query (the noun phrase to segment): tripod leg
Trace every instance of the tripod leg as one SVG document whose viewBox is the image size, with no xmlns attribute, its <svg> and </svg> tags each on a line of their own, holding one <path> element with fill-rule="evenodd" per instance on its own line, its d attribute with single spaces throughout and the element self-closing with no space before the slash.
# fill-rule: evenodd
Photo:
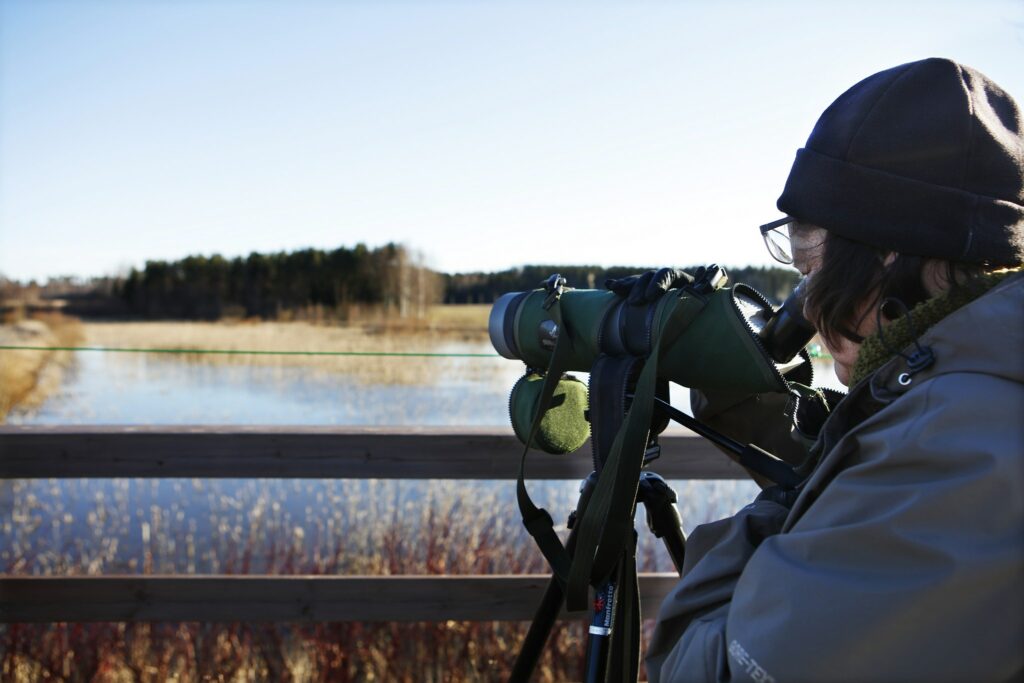
<svg viewBox="0 0 1024 683">
<path fill-rule="evenodd" d="M 610 674 L 614 679 L 621 679 L 623 667 L 628 666 L 632 676 L 626 680 L 635 680 L 639 669 L 640 636 L 636 562 L 636 532 L 631 551 L 624 555 L 609 581 L 597 589 L 592 622 L 588 638 L 585 681 L 604 682 Z M 675 505 L 677 496 L 662 477 L 652 472 L 643 472 L 639 484 L 637 501 L 644 503 L 647 512 L 648 524 L 655 536 L 663 540 L 678 571 L 682 568 L 685 552 L 685 538 L 682 532 L 680 516 Z M 556 576 L 552 576 L 513 667 L 508 681 L 516 683 L 529 681 L 564 603 L 564 587 Z M 593 474 L 581 485 L 581 495 L 576 514 L 577 518 L 585 508 L 597 477 Z M 565 547 L 571 556 L 575 548 L 576 530 L 573 524 Z M 612 646 L 618 650 L 609 657 Z"/>
<path fill-rule="evenodd" d="M 610 579 L 597 590 L 591 627 L 588 641 L 586 682 L 597 683 L 606 681 L 636 680 L 639 673 L 641 626 L 638 577 L 636 560 L 637 535 L 634 529 L 632 543 L 623 553 Z M 681 571 L 685 554 L 685 540 L 681 527 L 681 520 L 675 504 L 677 495 L 658 474 L 643 472 L 639 483 L 637 500 L 644 503 L 647 510 L 648 524 L 655 536 L 663 540 L 678 571 Z"/>
<path fill-rule="evenodd" d="M 589 629 L 586 658 L 586 683 L 605 683 L 615 620 L 615 603 L 618 596 L 618 568 L 611 577 L 595 591 L 591 625 Z"/>
<path fill-rule="evenodd" d="M 636 564 L 637 535 L 634 530 L 631 545 L 624 550 L 611 577 L 596 590 L 592 622 L 589 631 L 585 680 L 589 683 L 603 683 L 607 681 L 636 681 L 639 673 L 640 647 L 640 611 L 638 578 Z"/>
<path fill-rule="evenodd" d="M 564 587 L 557 575 L 552 575 L 533 620 L 515 661 L 509 679 L 510 683 L 526 682 L 530 679 L 564 603 L 565 596 Z M 583 514 L 597 481 L 596 472 L 591 474 L 581 483 L 580 496 L 576 510 L 570 518 L 570 532 L 566 542 L 566 551 L 571 557 L 575 549 L 576 539 L 576 527 L 574 521 Z"/>
<path fill-rule="evenodd" d="M 513 666 L 509 679 L 510 683 L 526 682 L 530 679 L 564 603 L 565 595 L 564 588 L 556 575 L 552 575 Z M 575 544 L 575 529 L 570 534 L 567 544 L 567 550 L 571 553 Z"/>
<path fill-rule="evenodd" d="M 634 530 L 632 546 L 624 551 L 618 571 L 619 594 L 615 609 L 615 629 L 612 645 L 614 649 L 609 660 L 608 681 L 636 681 L 639 673 L 641 624 L 636 556 L 637 535 Z"/>
<path fill-rule="evenodd" d="M 646 470 L 641 475 L 638 491 L 638 501 L 643 502 L 646 508 L 648 525 L 655 537 L 662 539 L 678 572 L 681 573 L 685 556 L 685 537 L 682 532 L 680 515 L 676 506 L 677 494 L 660 475 Z"/>
</svg>

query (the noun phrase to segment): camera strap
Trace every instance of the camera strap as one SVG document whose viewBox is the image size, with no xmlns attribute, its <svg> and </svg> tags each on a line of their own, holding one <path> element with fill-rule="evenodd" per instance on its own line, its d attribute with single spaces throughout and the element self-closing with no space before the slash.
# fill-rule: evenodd
<svg viewBox="0 0 1024 683">
<path fill-rule="evenodd" d="M 555 532 L 553 519 L 548 511 L 535 505 L 527 492 L 525 484 L 525 462 L 527 454 L 537 435 L 543 417 L 549 407 L 556 387 L 566 366 L 572 344 L 568 328 L 563 325 L 559 303 L 556 295 L 548 310 L 558 330 L 548 369 L 545 374 L 542 390 L 521 458 L 516 490 L 518 503 L 524 526 L 531 535 L 558 579 L 564 584 L 569 576 L 571 558 Z M 576 512 L 581 515 L 585 512 L 582 507 Z"/>
</svg>

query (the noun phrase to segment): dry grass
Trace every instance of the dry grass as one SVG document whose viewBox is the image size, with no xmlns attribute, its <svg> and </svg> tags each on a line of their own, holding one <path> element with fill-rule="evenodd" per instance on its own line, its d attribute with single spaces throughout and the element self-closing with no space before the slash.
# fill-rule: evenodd
<svg viewBox="0 0 1024 683">
<path fill-rule="evenodd" d="M 12 410 L 31 409 L 38 406 L 59 388 L 63 371 L 71 361 L 71 353 L 66 351 L 0 350 L 0 424 Z M 76 319 L 56 313 L 38 313 L 28 319 L 0 325 L 0 345 L 59 347 L 76 346 L 85 338 L 81 323 Z"/>
<path fill-rule="evenodd" d="M 429 305 L 422 315 L 399 316 L 394 310 L 373 306 L 352 305 L 347 307 L 342 318 L 335 318 L 316 308 L 296 313 L 287 313 L 278 319 L 279 322 L 309 322 L 315 324 L 342 325 L 375 333 L 439 333 L 451 336 L 463 335 L 467 339 L 476 339 L 486 332 L 487 322 L 491 304 L 461 304 L 457 305 Z M 224 321 L 239 322 L 253 322 L 257 319 L 228 318 Z"/>
<path fill-rule="evenodd" d="M 457 481 L 433 482 L 425 488 L 394 481 L 258 482 L 115 480 L 104 483 L 71 480 L 60 483 L 15 482 L 12 492 L 13 513 L 4 528 L 4 571 L 13 574 L 191 573 L 353 574 L 443 574 L 544 573 L 545 565 L 515 517 L 511 492 L 504 483 L 470 488 Z M 213 624 L 18 624 L 1 627 L 3 680 L 134 681 L 486 681 L 506 678 L 528 623 L 443 622 L 439 623 Z M 580 623 L 564 623 L 557 628 L 539 666 L 538 682 L 580 679 L 584 634 Z M 572 486 L 549 490 L 546 497 L 562 508 L 570 506 Z M 75 519 L 75 500 L 92 500 L 86 520 Z"/>
<path fill-rule="evenodd" d="M 506 482 L 303 480 L 118 480 L 8 481 L 10 510 L 0 527 L 0 565 L 5 573 L 24 575 L 180 574 L 294 574 L 349 575 L 546 573 L 546 564 L 517 518 L 514 488 Z M 260 624 L 256 623 L 13 624 L 0 627 L 2 680 L 133 681 L 492 681 L 506 678 L 529 624 L 514 622 Z M 691 524 L 730 514 L 752 495 L 752 483 L 688 483 L 678 488 L 682 516 Z M 560 624 L 544 653 L 535 680 L 550 682 L 582 679 L 584 630 L 577 621 Z M 577 492 L 571 483 L 537 483 L 530 488 L 537 502 L 560 516 L 573 506 Z M 670 563 L 651 534 L 640 532 L 641 571 L 669 571 Z"/>
<path fill-rule="evenodd" d="M 445 305 L 432 307 L 429 312 L 428 321 L 440 329 L 486 330 L 488 318 L 491 308 L 490 304 L 468 304 L 466 305 Z"/>
<path fill-rule="evenodd" d="M 24 575 L 181 574 L 307 574 L 338 575 L 547 573 L 544 561 L 517 519 L 514 490 L 507 482 L 425 482 L 329 480 L 117 480 L 7 481 L 10 511 L 0 527 L 0 565 L 5 573 Z M 0 627 L 0 679 L 15 681 L 492 681 L 506 678 L 529 624 L 510 622 L 261 624 L 255 623 L 12 624 Z M 731 513 L 753 494 L 751 483 L 688 483 L 678 488 L 682 516 L 692 524 Z M 561 623 L 539 662 L 536 682 L 582 679 L 585 631 L 577 621 Z M 538 503 L 560 515 L 572 507 L 577 493 L 571 483 L 538 483 L 530 488 Z M 671 564 L 650 533 L 640 532 L 641 571 L 668 571 Z"/>
<path fill-rule="evenodd" d="M 307 625 L 260 623 L 207 624 L 187 623 L 16 624 L 6 627 L 9 650 L 3 657 L 2 679 L 14 683 L 45 681 L 160 683 L 168 682 L 231 681 L 344 683 L 358 681 L 425 683 L 507 680 L 518 644 L 526 633 L 526 623 L 450 622 L 439 624 L 384 624 L 330 623 Z M 584 642 L 582 623 L 556 626 L 533 679 L 538 683 L 555 683 L 582 679 Z"/>
<path fill-rule="evenodd" d="M 137 322 L 87 323 L 84 328 L 89 345 L 108 347 L 189 350 L 197 349 L 237 351 L 431 353 L 489 352 L 484 307 L 438 307 L 429 325 L 417 327 L 421 323 L 400 323 L 386 320 L 344 326 L 322 325 L 305 322 Z M 270 366 L 301 366 L 328 373 L 342 373 L 369 384 L 427 384 L 450 370 L 455 361 L 442 358 L 428 364 L 415 359 L 389 356 L 318 356 L 312 355 L 206 354 L 194 353 L 181 356 L 189 362 L 212 364 L 236 364 Z M 475 310 L 444 310 L 470 308 Z"/>
</svg>

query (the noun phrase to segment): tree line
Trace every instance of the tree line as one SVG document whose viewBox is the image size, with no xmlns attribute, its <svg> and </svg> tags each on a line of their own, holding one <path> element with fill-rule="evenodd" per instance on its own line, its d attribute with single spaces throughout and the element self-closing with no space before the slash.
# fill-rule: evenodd
<svg viewBox="0 0 1024 683">
<path fill-rule="evenodd" d="M 556 273 L 566 278 L 569 286 L 588 289 L 603 288 L 606 279 L 615 279 L 642 272 L 650 268 L 616 266 L 607 268 L 596 266 L 530 265 L 491 273 L 480 272 L 450 275 L 444 275 L 445 303 L 461 304 L 470 303 L 491 303 L 503 293 L 511 291 L 522 291 L 536 288 L 552 274 Z M 780 303 L 794 288 L 799 278 L 796 270 L 774 267 L 749 267 L 726 268 L 730 283 L 741 282 L 751 286 L 776 303 Z M 689 273 L 695 272 L 698 266 L 683 267 Z"/>
<path fill-rule="evenodd" d="M 252 253 L 245 257 L 191 256 L 175 261 L 148 261 L 141 270 L 133 269 L 115 290 L 130 314 L 153 318 L 215 320 L 224 317 L 256 317 L 267 319 L 301 316 L 311 313 L 345 319 L 352 307 L 380 307 L 403 317 L 423 317 L 428 306 L 438 303 L 467 304 L 490 304 L 504 292 L 534 289 L 554 272 L 563 275 L 571 286 L 579 288 L 602 288 L 605 280 L 642 272 L 644 268 L 559 265 L 531 265 L 494 272 L 443 274 L 426 267 L 423 257 L 402 245 L 391 243 L 372 249 L 363 244 L 331 250 L 308 249 L 268 254 Z M 797 274 L 790 269 L 749 267 L 729 269 L 730 281 L 747 283 L 773 300 L 780 302 L 796 283 Z"/>
<path fill-rule="evenodd" d="M 192 256 L 176 261 L 148 261 L 142 270 L 132 269 L 118 292 L 131 313 L 147 317 L 212 320 L 227 316 L 271 319 L 292 316 L 313 310 L 330 315 L 344 317 L 352 306 L 374 306 L 393 311 L 403 317 L 422 316 L 428 306 L 443 299 L 441 276 L 423 265 L 423 257 L 401 245 L 391 243 L 372 249 L 363 244 L 331 250 L 308 249 L 268 254 L 252 253 L 246 257 Z"/>
</svg>

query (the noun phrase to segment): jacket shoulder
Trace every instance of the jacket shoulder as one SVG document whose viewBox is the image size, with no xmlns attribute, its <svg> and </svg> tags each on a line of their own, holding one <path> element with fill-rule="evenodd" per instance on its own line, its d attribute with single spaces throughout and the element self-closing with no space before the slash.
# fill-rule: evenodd
<svg viewBox="0 0 1024 683">
<path fill-rule="evenodd" d="M 974 372 L 951 372 L 934 376 L 853 427 L 834 444 L 806 483 L 786 525 L 787 530 L 799 523 L 813 506 L 818 518 L 827 500 L 842 501 L 841 489 L 852 486 L 866 492 L 911 481 L 919 485 L 951 486 L 960 475 L 970 477 L 972 492 L 990 488 L 988 495 L 1006 496 L 1010 505 L 1020 505 L 1024 495 L 1024 384 L 1006 377 Z"/>
</svg>

